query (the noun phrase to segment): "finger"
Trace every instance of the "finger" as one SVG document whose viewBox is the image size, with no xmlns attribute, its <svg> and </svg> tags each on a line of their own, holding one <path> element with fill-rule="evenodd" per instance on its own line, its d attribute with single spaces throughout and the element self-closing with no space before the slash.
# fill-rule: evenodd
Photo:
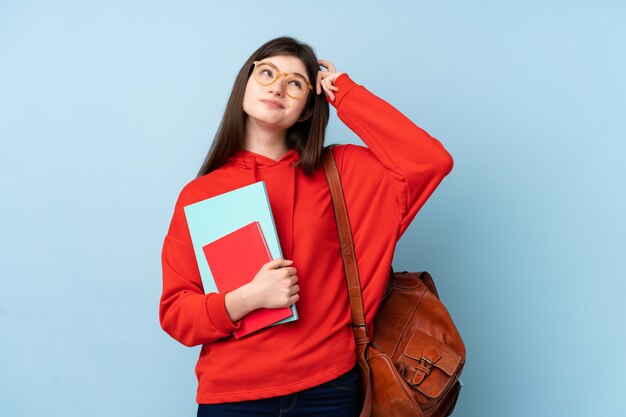
<svg viewBox="0 0 626 417">
<path fill-rule="evenodd" d="M 340 73 L 332 73 L 334 74 L 328 76 L 323 79 L 326 80 L 326 84 L 329 89 L 335 91 L 339 91 L 338 87 L 334 84 L 335 80 L 342 74 Z"/>
<path fill-rule="evenodd" d="M 318 96 L 322 91 L 321 83 L 322 79 L 322 72 L 320 71 L 318 71 L 316 78 L 316 89 Z"/>
<path fill-rule="evenodd" d="M 322 78 L 320 81 L 320 86 L 326 95 L 328 94 L 328 92 L 326 84 L 325 79 Z"/>
<path fill-rule="evenodd" d="M 321 59 L 319 59 L 318 62 L 320 65 L 328 69 L 329 72 L 337 72 L 333 63 L 327 60 Z"/>
<path fill-rule="evenodd" d="M 326 79 L 326 78 L 322 80 L 322 85 L 326 93 L 331 100 L 332 101 L 334 101 L 334 93 L 330 90 L 328 79 Z"/>
<path fill-rule="evenodd" d="M 271 269 L 275 269 L 284 266 L 288 266 L 292 264 L 294 262 L 291 260 L 286 260 L 282 258 L 277 258 L 264 264 L 262 268 L 261 269 L 269 270 Z"/>
<path fill-rule="evenodd" d="M 318 87 L 318 94 L 320 94 L 324 85 L 322 82 L 327 79 L 326 78 L 331 76 L 331 73 L 324 71 L 318 71 L 317 76 L 317 81 L 316 83 Z"/>
<path fill-rule="evenodd" d="M 282 272 L 283 270 L 287 277 L 289 277 L 293 276 L 297 274 L 297 271 L 295 267 L 285 267 L 280 269 Z"/>
<path fill-rule="evenodd" d="M 292 296 L 298 293 L 299 291 L 299 286 L 297 285 L 293 285 L 290 290 L 289 295 Z"/>
<path fill-rule="evenodd" d="M 329 85 L 329 80 L 328 78 L 324 78 L 321 80 L 321 84 L 325 91 L 328 91 Z"/>
</svg>

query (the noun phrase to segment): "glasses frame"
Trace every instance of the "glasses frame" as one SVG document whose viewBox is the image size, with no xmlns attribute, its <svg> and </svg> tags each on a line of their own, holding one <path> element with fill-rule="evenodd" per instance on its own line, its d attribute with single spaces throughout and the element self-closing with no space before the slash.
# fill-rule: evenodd
<svg viewBox="0 0 626 417">
<path fill-rule="evenodd" d="M 270 62 L 264 61 L 253 61 L 254 67 L 252 76 L 257 83 L 261 85 L 266 86 L 270 85 L 276 82 L 280 77 L 284 75 L 283 80 L 283 85 L 285 92 L 285 94 L 294 99 L 299 99 L 308 95 L 309 91 L 313 88 L 311 84 L 302 76 L 294 74 L 289 74 L 285 72 L 280 71 L 277 66 Z M 295 97 L 289 94 L 286 87 L 286 81 L 289 76 L 296 77 L 301 79 L 305 82 L 307 86 L 307 90 L 301 96 Z M 275 69 L 277 75 L 272 81 L 266 84 L 260 82 L 255 75 L 257 64 L 263 64 L 268 65 Z"/>
</svg>

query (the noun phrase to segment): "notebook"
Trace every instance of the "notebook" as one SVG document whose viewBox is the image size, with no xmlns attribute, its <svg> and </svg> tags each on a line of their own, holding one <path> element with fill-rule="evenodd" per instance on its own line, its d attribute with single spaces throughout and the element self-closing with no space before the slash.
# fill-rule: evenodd
<svg viewBox="0 0 626 417">
<path fill-rule="evenodd" d="M 252 281 L 262 266 L 272 260 L 271 254 L 258 221 L 254 221 L 204 246 L 203 250 L 219 292 L 224 293 L 234 290 Z M 240 328 L 234 331 L 235 339 L 243 336 L 292 316 L 290 307 L 285 308 L 269 309 L 264 308 L 253 311 L 244 317 Z"/>
</svg>

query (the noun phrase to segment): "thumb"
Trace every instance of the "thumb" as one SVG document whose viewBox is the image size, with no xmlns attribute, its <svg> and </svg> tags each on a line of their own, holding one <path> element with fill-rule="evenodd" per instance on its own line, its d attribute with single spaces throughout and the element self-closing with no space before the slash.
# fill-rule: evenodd
<svg viewBox="0 0 626 417">
<path fill-rule="evenodd" d="M 292 264 L 294 262 L 291 260 L 286 260 L 282 258 L 278 258 L 273 260 L 266 263 L 262 268 L 262 269 L 269 270 L 278 268 L 284 266 L 288 266 Z"/>
</svg>

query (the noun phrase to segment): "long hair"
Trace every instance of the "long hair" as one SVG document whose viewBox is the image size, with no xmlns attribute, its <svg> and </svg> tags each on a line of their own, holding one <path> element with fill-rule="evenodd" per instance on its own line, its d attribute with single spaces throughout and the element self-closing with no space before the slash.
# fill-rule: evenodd
<svg viewBox="0 0 626 417">
<path fill-rule="evenodd" d="M 255 51 L 242 66 L 236 78 L 221 122 L 210 148 L 198 173 L 197 177 L 204 175 L 220 167 L 231 156 L 244 147 L 245 143 L 245 125 L 247 116 L 243 109 L 243 99 L 247 82 L 253 70 L 253 61 L 277 55 L 287 55 L 299 58 L 304 63 L 310 83 L 315 83 L 319 66 L 314 50 L 310 46 L 290 37 L 278 37 L 267 42 Z M 309 93 L 301 118 L 306 120 L 297 122 L 287 130 L 286 143 L 288 149 L 295 149 L 301 157 L 294 166 L 299 166 L 306 175 L 311 175 L 314 170 L 321 165 L 321 156 L 323 149 L 325 131 L 329 117 L 329 106 L 324 94 L 316 95 L 315 87 Z"/>
</svg>

